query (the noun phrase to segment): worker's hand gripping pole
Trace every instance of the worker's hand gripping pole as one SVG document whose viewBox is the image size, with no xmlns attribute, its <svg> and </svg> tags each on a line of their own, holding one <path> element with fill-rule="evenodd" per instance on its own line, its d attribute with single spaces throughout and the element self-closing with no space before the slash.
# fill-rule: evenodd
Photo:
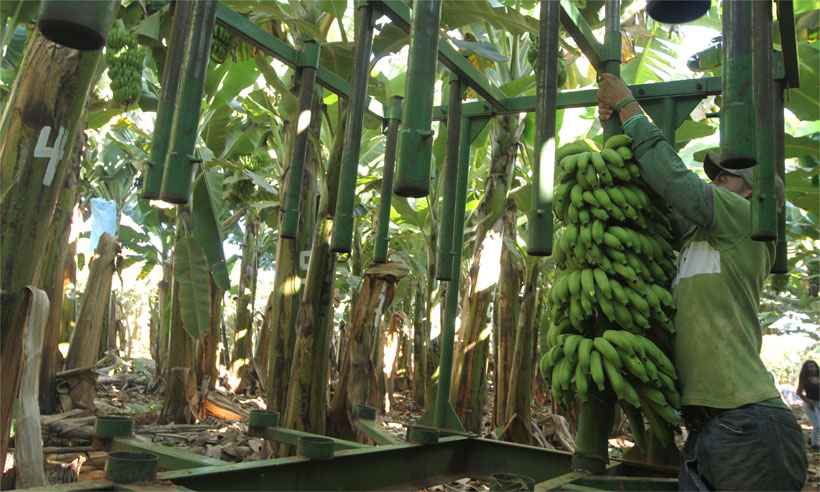
<svg viewBox="0 0 820 492">
<path fill-rule="evenodd" d="M 282 237 L 296 239 L 299 216 L 299 207 L 303 176 L 303 168 L 307 152 L 307 147 L 311 122 L 317 115 L 313 115 L 311 111 L 313 101 L 316 76 L 319 63 L 320 47 L 315 40 L 305 40 L 299 58 L 300 82 L 299 104 L 296 129 L 287 184 L 285 190 L 284 211 L 281 232 Z"/>
<path fill-rule="evenodd" d="M 367 105 L 367 86 L 373 37 L 373 7 L 365 0 L 357 0 L 358 19 L 354 49 L 354 67 L 351 96 L 349 103 L 348 121 L 346 126 L 334 220 L 331 242 L 331 250 L 337 253 L 350 253 L 352 244 L 353 212 L 364 113 Z"/>
<path fill-rule="evenodd" d="M 169 203 L 184 204 L 190 199 L 194 169 L 198 161 L 194 154 L 198 131 L 198 127 L 202 96 L 206 76 L 217 5 L 216 0 L 203 0 L 193 3 L 192 14 L 184 34 L 184 57 L 180 74 L 180 84 L 177 91 L 170 139 L 159 198 Z"/>
<path fill-rule="evenodd" d="M 142 198 L 151 200 L 159 199 L 175 110 L 181 70 L 185 55 L 185 36 L 190 25 L 194 2 L 178 2 L 174 4 L 170 39 L 162 70 L 160 102 L 158 106 L 149 159 L 146 168 L 143 181 Z"/>
<path fill-rule="evenodd" d="M 536 157 L 533 166 L 531 185 L 532 211 L 528 221 L 529 232 L 528 253 L 534 256 L 548 256 L 552 254 L 553 226 L 552 200 L 555 165 L 556 106 L 558 87 L 558 63 L 560 2 L 541 0 L 538 54 L 536 66 L 537 91 L 536 124 Z"/>
<path fill-rule="evenodd" d="M 392 96 L 384 116 L 387 124 L 384 161 L 377 229 L 374 251 L 374 263 L 383 263 L 387 261 L 388 253 L 390 214 L 392 198 L 393 182 L 399 126 L 401 121 L 402 96 Z"/>
<path fill-rule="evenodd" d="M 399 136 L 398 165 L 394 190 L 397 195 L 408 197 L 422 197 L 427 195 L 429 191 L 430 169 L 433 133 L 431 127 L 438 47 L 441 0 L 415 0 L 413 4 L 413 19 L 411 32 L 406 85 L 406 102 L 404 116 Z"/>
</svg>

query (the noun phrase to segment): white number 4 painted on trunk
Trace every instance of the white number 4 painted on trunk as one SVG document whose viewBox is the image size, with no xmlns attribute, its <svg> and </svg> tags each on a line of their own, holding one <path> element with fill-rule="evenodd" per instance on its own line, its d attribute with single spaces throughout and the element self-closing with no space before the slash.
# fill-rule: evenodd
<svg viewBox="0 0 820 492">
<path fill-rule="evenodd" d="M 64 127 L 60 127 L 56 138 L 52 147 L 48 147 L 48 142 L 51 131 L 51 126 L 46 126 L 41 129 L 33 154 L 34 158 L 48 158 L 48 164 L 44 175 L 43 182 L 43 186 L 50 186 L 56 173 L 57 165 L 63 157 L 66 141 L 66 133 Z"/>
</svg>

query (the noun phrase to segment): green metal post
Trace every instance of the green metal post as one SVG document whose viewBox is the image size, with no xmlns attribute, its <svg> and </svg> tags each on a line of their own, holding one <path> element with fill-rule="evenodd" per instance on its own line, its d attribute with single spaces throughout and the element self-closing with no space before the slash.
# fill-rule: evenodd
<svg viewBox="0 0 820 492">
<path fill-rule="evenodd" d="M 287 185 L 285 189 L 284 211 L 281 230 L 282 237 L 292 239 L 296 238 L 299 215 L 299 204 L 300 200 L 303 174 L 303 165 L 306 157 L 309 129 L 312 119 L 319 116 L 311 114 L 317 71 L 319 63 L 320 47 L 315 40 L 305 40 L 299 57 L 300 83 L 299 106 L 298 112 L 296 131 L 293 147 Z"/>
<path fill-rule="evenodd" d="M 74 49 L 91 51 L 100 49 L 105 45 L 108 33 L 113 21 L 119 2 L 108 0 L 43 0 L 38 21 L 38 27 L 45 37 L 51 41 Z"/>
<path fill-rule="evenodd" d="M 429 193 L 430 166 L 432 151 L 432 112 L 436 71 L 441 0 L 414 0 L 413 15 L 406 84 L 406 108 L 412 109 L 405 112 L 399 136 L 398 165 L 394 191 L 398 196 L 415 197 L 425 196 Z"/>
<path fill-rule="evenodd" d="M 615 398 L 611 391 L 605 392 L 592 391 L 587 401 L 579 401 L 578 421 L 576 439 L 576 449 L 572 459 L 572 470 L 599 474 L 604 472 L 608 463 L 608 440 L 614 417 Z M 611 0 L 605 3 L 605 38 L 602 61 L 599 71 L 620 76 L 621 50 L 620 19 L 620 0 Z M 623 131 L 618 117 L 612 117 L 604 125 L 604 139 Z"/>
<path fill-rule="evenodd" d="M 385 116 L 387 123 L 387 130 L 385 147 L 384 164 L 381 191 L 377 231 L 374 250 L 374 263 L 383 263 L 387 261 L 387 254 L 389 238 L 389 228 L 393 180 L 399 127 L 401 120 L 402 96 L 393 96 L 390 100 Z"/>
<path fill-rule="evenodd" d="M 170 142 L 163 176 L 160 199 L 170 203 L 185 204 L 190 198 L 194 168 L 198 161 L 194 155 L 202 96 L 209 58 L 212 35 L 214 28 L 217 2 L 212 0 L 194 2 L 190 25 L 185 33 L 185 55 L 180 74 L 182 82 L 177 91 Z"/>
<path fill-rule="evenodd" d="M 460 130 L 461 130 L 463 86 L 458 76 L 452 76 L 450 80 L 447 128 L 448 132 L 447 152 L 444 171 L 444 184 L 442 196 L 443 200 L 440 216 L 436 264 L 436 279 L 442 281 L 451 281 L 453 277 L 453 257 L 458 253 L 453 248 L 453 230 L 457 181 L 460 153 Z"/>
<path fill-rule="evenodd" d="M 185 56 L 185 34 L 190 24 L 193 2 L 176 2 L 174 7 L 168 51 L 162 69 L 162 76 L 160 102 L 158 106 L 150 154 L 143 181 L 142 198 L 151 200 L 159 198 L 163 177 L 164 166 L 167 154 L 171 130 L 176 104 L 176 97 L 179 85 L 181 67 Z"/>
<path fill-rule="evenodd" d="M 754 188 L 752 200 L 752 239 L 759 241 L 775 241 L 777 237 L 777 202 L 775 194 L 775 175 L 774 122 L 774 89 L 772 74 L 771 2 L 767 0 L 751 2 L 752 32 L 753 88 L 756 137 L 755 142 L 757 164 L 754 171 Z"/>
<path fill-rule="evenodd" d="M 610 0 L 605 3 L 605 29 L 603 55 L 599 69 L 602 72 L 620 76 L 621 60 L 621 53 L 622 45 L 620 27 L 620 0 Z M 612 117 L 604 125 L 604 137 L 605 139 L 612 135 L 617 134 L 622 132 L 621 124 L 618 117 Z"/>
<path fill-rule="evenodd" d="M 528 220 L 529 234 L 528 253 L 533 256 L 548 256 L 552 254 L 553 226 L 552 200 L 555 164 L 555 120 L 558 85 L 558 63 L 560 3 L 555 1 L 541 0 L 537 67 L 536 145 L 536 158 L 534 163 L 531 182 L 532 212 Z"/>
<path fill-rule="evenodd" d="M 729 168 L 746 168 L 755 164 L 755 118 L 752 97 L 752 32 L 751 13 L 753 2 L 746 0 L 724 0 L 723 5 L 723 50 L 722 73 L 722 95 L 720 127 L 720 138 L 722 165 Z"/>
<path fill-rule="evenodd" d="M 356 5 L 359 10 L 354 53 L 354 69 L 351 95 L 343 149 L 334 221 L 331 242 L 331 250 L 337 253 L 350 253 L 352 244 L 353 213 L 363 120 L 363 114 L 366 108 L 367 98 L 367 86 L 373 34 L 373 8 L 366 0 L 359 0 Z"/>
<path fill-rule="evenodd" d="M 675 146 L 676 132 L 678 125 L 676 110 L 677 110 L 674 98 L 670 97 L 663 98 L 663 116 L 660 122 L 661 124 L 663 133 L 670 145 Z"/>
<path fill-rule="evenodd" d="M 774 102 L 774 123 L 773 127 L 774 145 L 774 155 L 776 170 L 785 187 L 785 151 L 784 147 L 785 127 L 783 108 L 784 106 L 784 91 L 785 81 L 775 81 Z M 788 273 L 788 245 L 786 237 L 786 209 L 784 200 L 782 206 L 778 207 L 778 239 L 777 239 L 775 260 L 770 273 L 779 274 L 784 274 Z"/>
<path fill-rule="evenodd" d="M 459 138 L 459 161 L 455 192 L 453 225 L 452 232 L 452 249 L 454 253 L 451 265 L 451 279 L 447 287 L 444 322 L 441 334 L 439 373 L 435 406 L 434 425 L 438 428 L 445 428 L 450 418 L 447 412 L 451 409 L 449 398 L 451 384 L 455 330 L 455 324 L 458 308 L 460 284 L 460 273 L 468 179 L 471 142 L 471 120 L 464 118 L 461 123 Z"/>
</svg>

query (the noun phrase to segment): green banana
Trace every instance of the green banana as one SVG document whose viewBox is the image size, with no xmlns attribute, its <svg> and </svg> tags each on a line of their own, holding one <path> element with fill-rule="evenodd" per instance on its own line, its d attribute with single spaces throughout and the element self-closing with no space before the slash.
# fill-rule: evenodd
<svg viewBox="0 0 820 492">
<path fill-rule="evenodd" d="M 608 278 L 605 272 L 599 268 L 595 268 L 592 272 L 596 284 L 600 290 L 604 297 L 611 299 L 612 298 L 612 294 Z"/>
<path fill-rule="evenodd" d="M 630 164 L 626 167 L 633 179 L 640 179 L 641 177 L 641 172 L 639 167 L 635 164 Z"/>
<path fill-rule="evenodd" d="M 578 219 L 580 223 L 585 224 L 589 223 L 590 221 L 590 215 L 588 210 L 586 209 L 580 209 L 578 213 Z"/>
<path fill-rule="evenodd" d="M 582 324 L 584 317 L 583 310 L 579 298 L 574 297 L 570 299 L 569 309 L 569 318 L 572 326 L 578 330 L 582 332 L 583 328 Z"/>
<path fill-rule="evenodd" d="M 594 167 L 592 166 L 588 166 L 585 172 L 585 177 L 587 181 L 592 188 L 596 188 L 600 185 L 600 181 Z"/>
<path fill-rule="evenodd" d="M 556 346 L 558 337 L 570 326 L 570 322 L 567 320 L 563 320 L 560 322 L 551 324 L 551 325 L 547 332 L 547 342 L 550 347 Z"/>
<path fill-rule="evenodd" d="M 580 185 L 576 184 L 570 189 L 570 195 L 572 203 L 575 207 L 579 209 L 584 206 L 583 194 L 583 190 Z"/>
<path fill-rule="evenodd" d="M 560 161 L 560 166 L 563 171 L 568 174 L 575 173 L 577 166 L 578 154 L 573 154 L 575 155 L 570 155 L 566 157 Z"/>
<path fill-rule="evenodd" d="M 589 318 L 593 317 L 595 312 L 593 302 L 593 298 L 585 292 L 582 292 L 580 299 L 581 305 L 584 312 L 584 317 Z"/>
<path fill-rule="evenodd" d="M 604 359 L 618 368 L 622 368 L 622 362 L 615 348 L 603 337 L 597 337 L 593 339 L 594 348 L 604 357 Z"/>
<path fill-rule="evenodd" d="M 603 242 L 605 229 L 602 220 L 595 220 L 592 224 L 591 235 L 592 233 L 592 239 L 595 243 L 600 244 Z"/>
<path fill-rule="evenodd" d="M 596 198 L 596 196 L 593 192 L 589 191 L 584 191 L 582 195 L 583 201 L 593 207 L 600 207 L 601 205 Z"/>
<path fill-rule="evenodd" d="M 591 246 L 592 242 L 591 231 L 591 227 L 589 224 L 585 224 L 580 227 L 579 226 L 578 241 L 586 247 Z"/>
<path fill-rule="evenodd" d="M 631 150 L 627 147 L 623 146 L 625 147 L 620 147 L 615 150 L 620 154 L 620 155 L 624 161 L 627 161 L 632 159 L 633 158 L 633 154 Z"/>
<path fill-rule="evenodd" d="M 609 166 L 609 170 L 612 175 L 620 181 L 627 182 L 631 181 L 632 177 L 628 170 L 620 167 L 614 166 Z"/>
<path fill-rule="evenodd" d="M 613 234 L 612 235 L 609 231 L 605 232 L 603 237 L 604 241 L 604 244 L 610 248 L 613 248 L 617 250 L 622 250 L 624 249 L 623 245 L 619 239 Z"/>
<path fill-rule="evenodd" d="M 604 209 L 598 208 L 591 208 L 590 211 L 592 215 L 596 220 L 605 222 L 609 220 L 609 215 Z"/>
<path fill-rule="evenodd" d="M 606 378 L 605 378 L 602 358 L 600 353 L 593 350 L 590 355 L 590 375 L 592 379 L 599 391 L 604 391 Z"/>
<path fill-rule="evenodd" d="M 628 332 L 621 330 L 605 330 L 601 336 L 613 345 L 619 348 L 628 355 L 634 355 L 635 351 L 634 346 L 636 342 Z"/>
<path fill-rule="evenodd" d="M 654 381 L 659 381 L 658 370 L 654 363 L 650 360 L 644 358 L 643 363 L 644 367 L 649 378 Z"/>
<path fill-rule="evenodd" d="M 606 375 L 611 387 L 619 398 L 620 399 L 624 399 L 624 380 L 617 367 L 612 364 L 608 359 L 604 358 L 603 363 Z"/>
<path fill-rule="evenodd" d="M 624 379 L 623 384 L 623 400 L 631 405 L 636 408 L 638 408 L 641 406 L 640 399 L 637 392 L 630 382 L 626 379 Z"/>
<path fill-rule="evenodd" d="M 556 161 L 560 162 L 567 156 L 575 154 L 579 154 L 586 151 L 590 151 L 591 149 L 587 143 L 581 140 L 567 144 L 561 147 L 556 150 Z"/>
<path fill-rule="evenodd" d="M 623 134 L 617 134 L 612 136 L 607 139 L 604 145 L 605 149 L 612 149 L 620 147 L 629 146 L 632 144 L 632 139 L 629 135 Z"/>
<path fill-rule="evenodd" d="M 590 152 L 581 152 L 583 153 L 578 154 L 577 163 L 577 169 L 578 173 L 585 173 L 589 163 L 590 157 Z"/>
<path fill-rule="evenodd" d="M 601 151 L 601 155 L 607 163 L 611 164 L 610 169 L 614 168 L 624 168 L 625 164 L 623 159 L 619 153 L 613 149 L 607 148 Z"/>
<path fill-rule="evenodd" d="M 628 205 L 628 203 L 622 191 L 622 187 L 612 187 L 608 189 L 607 188 L 606 192 L 613 203 L 620 207 L 624 207 Z"/>
<path fill-rule="evenodd" d="M 569 291 L 572 296 L 578 296 L 581 290 L 580 283 L 580 272 L 576 270 L 568 273 L 568 287 Z"/>
<path fill-rule="evenodd" d="M 567 298 L 568 290 L 568 275 L 561 275 L 557 280 L 552 287 L 551 298 L 554 303 L 559 303 L 563 301 Z"/>
<path fill-rule="evenodd" d="M 582 335 L 574 334 L 569 334 L 565 339 L 563 345 L 563 350 L 565 358 L 573 358 L 577 357 L 576 352 L 579 344 L 584 337 Z"/>
<path fill-rule="evenodd" d="M 615 310 L 615 315 L 617 322 L 623 330 L 635 330 L 635 324 L 633 319 L 633 315 L 628 308 L 624 305 L 616 302 L 614 306 Z"/>
<path fill-rule="evenodd" d="M 584 337 L 580 342 L 577 350 L 578 356 L 578 367 L 580 367 L 585 374 L 588 374 L 590 369 L 590 359 L 592 351 L 593 345 L 593 340 L 589 338 Z"/>
<path fill-rule="evenodd" d="M 628 356 L 624 358 L 624 363 L 628 371 L 639 380 L 644 383 L 648 383 L 650 379 L 644 366 L 638 358 L 634 356 Z"/>
<path fill-rule="evenodd" d="M 628 296 L 626 294 L 625 289 L 614 277 L 609 279 L 611 289 L 616 300 L 620 303 L 625 305 L 628 304 L 629 300 Z"/>
<path fill-rule="evenodd" d="M 587 268 L 581 271 L 581 283 L 583 291 L 592 297 L 596 296 L 595 295 L 595 289 L 594 274 L 592 269 Z"/>
<path fill-rule="evenodd" d="M 616 322 L 617 321 L 614 304 L 608 299 L 602 295 L 598 299 L 599 306 L 604 315 L 612 322 Z"/>
</svg>

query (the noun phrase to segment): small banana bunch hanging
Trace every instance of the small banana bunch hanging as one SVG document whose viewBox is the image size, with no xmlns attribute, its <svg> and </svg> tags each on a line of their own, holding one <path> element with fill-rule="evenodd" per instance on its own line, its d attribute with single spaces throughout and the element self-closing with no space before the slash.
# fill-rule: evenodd
<svg viewBox="0 0 820 492">
<path fill-rule="evenodd" d="M 116 26 L 110 32 L 107 41 L 105 57 L 108 68 L 108 75 L 111 80 L 111 87 L 114 102 L 125 106 L 129 106 L 138 101 L 142 88 L 142 76 L 143 64 L 146 53 L 145 48 L 139 44 L 134 34 L 120 26 Z"/>
<path fill-rule="evenodd" d="M 581 140 L 562 147 L 557 153 L 558 168 L 554 196 L 554 212 L 563 226 L 557 233 L 554 252 L 558 273 L 550 293 L 553 324 L 546 335 L 549 349 L 540 362 L 540 370 L 550 382 L 554 401 L 566 404 L 575 398 L 586 400 L 593 384 L 599 392 L 611 389 L 622 403 L 641 409 L 654 433 L 664 442 L 671 440 L 671 430 L 679 424 L 680 397 L 675 384 L 676 376 L 674 365 L 655 341 L 673 336 L 673 297 L 668 290 L 675 273 L 671 231 L 667 205 L 645 185 L 630 150 L 631 138 L 624 134 L 609 138 L 600 153 Z"/>
</svg>

